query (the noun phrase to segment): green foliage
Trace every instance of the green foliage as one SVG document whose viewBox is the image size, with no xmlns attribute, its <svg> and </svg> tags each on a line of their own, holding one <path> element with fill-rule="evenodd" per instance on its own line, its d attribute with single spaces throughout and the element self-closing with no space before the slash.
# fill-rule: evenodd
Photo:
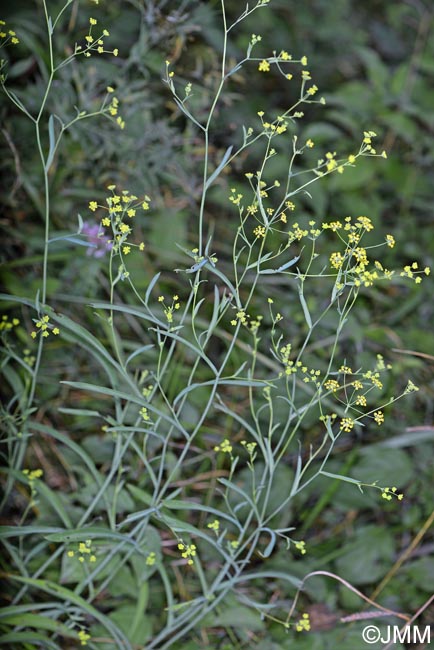
<svg viewBox="0 0 434 650">
<path fill-rule="evenodd" d="M 432 155 L 425 138 L 431 126 L 433 44 L 428 38 L 432 9 L 399 4 L 314 1 L 293 7 L 282 1 L 260 1 L 244 11 L 237 2 L 140 3 L 115 1 L 103 6 L 44 1 L 36 8 L 31 1 L 5 16 L 1 69 L 3 133 L 1 170 L 7 181 L 3 192 L 4 316 L 0 324 L 5 401 L 2 410 L 3 560 L 5 606 L 0 617 L 3 645 L 12 648 L 244 648 L 344 648 L 360 646 L 366 595 L 377 589 L 370 605 L 390 615 L 422 609 L 429 596 L 433 563 L 425 548 L 430 521 L 432 427 L 420 425 L 430 419 L 432 398 L 432 334 L 426 324 L 432 317 L 430 268 L 434 253 L 429 237 Z M 353 626 L 338 622 L 343 614 L 356 614 Z M 407 558 L 422 541 L 417 557 Z"/>
</svg>

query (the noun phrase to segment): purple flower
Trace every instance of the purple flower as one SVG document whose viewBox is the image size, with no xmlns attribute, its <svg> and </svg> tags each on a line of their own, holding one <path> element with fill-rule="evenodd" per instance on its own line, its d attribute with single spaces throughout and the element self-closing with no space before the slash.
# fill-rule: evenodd
<svg viewBox="0 0 434 650">
<path fill-rule="evenodd" d="M 97 224 L 91 224 L 87 222 L 84 222 L 82 227 L 81 234 L 85 235 L 86 238 L 90 245 L 88 247 L 86 253 L 88 256 L 92 256 L 96 258 L 100 258 L 104 256 L 106 252 L 112 249 L 113 245 L 109 238 L 104 235 L 104 230 Z"/>
</svg>

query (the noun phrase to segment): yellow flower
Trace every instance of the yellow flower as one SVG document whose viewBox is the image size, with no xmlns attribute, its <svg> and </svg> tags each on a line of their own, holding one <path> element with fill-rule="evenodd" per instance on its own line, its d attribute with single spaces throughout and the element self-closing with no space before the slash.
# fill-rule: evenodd
<svg viewBox="0 0 434 650">
<path fill-rule="evenodd" d="M 384 421 L 384 415 L 381 410 L 374 412 L 373 417 L 376 423 L 380 426 Z"/>
<path fill-rule="evenodd" d="M 350 432 L 352 429 L 354 425 L 354 421 L 350 418 L 343 418 L 341 421 L 341 429 L 346 432 Z"/>
<path fill-rule="evenodd" d="M 333 379 L 330 379 L 325 382 L 324 386 L 327 390 L 331 390 L 332 392 L 336 392 L 340 387 L 339 382 Z"/>
<path fill-rule="evenodd" d="M 295 542 L 295 546 L 297 550 L 299 550 L 302 555 L 306 554 L 305 542 L 301 540 L 302 541 L 299 541 Z"/>
<path fill-rule="evenodd" d="M 152 566 L 155 564 L 156 560 L 156 553 L 154 552 L 150 552 L 147 557 L 145 562 L 147 566 Z"/>
<path fill-rule="evenodd" d="M 258 226 L 253 230 L 253 234 L 258 238 L 264 238 L 266 233 L 265 227 L 261 226 Z"/>
<path fill-rule="evenodd" d="M 83 646 L 87 645 L 87 641 L 91 638 L 91 636 L 83 630 L 81 630 L 78 632 L 78 636 L 81 644 Z"/>
<path fill-rule="evenodd" d="M 311 627 L 308 613 L 304 613 L 301 618 L 296 624 L 295 628 L 297 632 L 308 631 L 310 631 Z"/>
<path fill-rule="evenodd" d="M 187 564 L 191 565 L 194 563 L 192 557 L 196 556 L 196 547 L 194 544 L 186 545 L 182 544 L 184 543 L 179 543 L 178 545 L 178 549 L 182 551 L 181 556 L 185 559 L 187 559 Z"/>
<path fill-rule="evenodd" d="M 259 63 L 258 69 L 259 71 L 264 72 L 268 72 L 270 69 L 270 65 L 268 61 L 264 59 Z"/>
</svg>

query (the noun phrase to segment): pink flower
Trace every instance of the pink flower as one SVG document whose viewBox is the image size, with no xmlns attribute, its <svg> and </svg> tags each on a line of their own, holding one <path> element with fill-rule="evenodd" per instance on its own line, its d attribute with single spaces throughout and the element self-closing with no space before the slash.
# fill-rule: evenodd
<svg viewBox="0 0 434 650">
<path fill-rule="evenodd" d="M 112 249 L 113 245 L 109 238 L 104 233 L 105 231 L 97 224 L 91 224 L 84 221 L 81 232 L 86 238 L 89 243 L 86 253 L 88 256 L 92 256 L 96 258 L 100 258 L 104 256 L 106 252 Z"/>
</svg>

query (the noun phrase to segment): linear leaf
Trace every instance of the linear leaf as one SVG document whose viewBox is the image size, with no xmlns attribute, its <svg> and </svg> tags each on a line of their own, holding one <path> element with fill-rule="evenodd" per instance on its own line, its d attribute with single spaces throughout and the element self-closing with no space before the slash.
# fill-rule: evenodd
<svg viewBox="0 0 434 650">
<path fill-rule="evenodd" d="M 266 558 L 270 556 L 275 546 L 276 542 L 276 535 L 274 531 L 268 528 L 265 528 L 261 530 L 268 532 L 270 535 L 270 540 L 263 552 L 261 553 L 264 558 Z"/>
<path fill-rule="evenodd" d="M 71 637 L 77 639 L 79 638 L 77 632 L 68 627 L 59 621 L 40 614 L 26 613 L 8 613 L 3 611 L 1 616 L 2 624 L 23 627 L 31 627 L 37 629 L 44 629 L 59 633 L 63 636 Z"/>
<path fill-rule="evenodd" d="M 161 274 L 157 273 L 152 279 L 150 282 L 145 295 L 145 303 L 147 304 L 149 301 L 150 295 Z"/>
<path fill-rule="evenodd" d="M 63 542 L 67 543 L 79 541 L 83 541 L 85 539 L 112 539 L 133 545 L 134 547 L 138 547 L 136 542 L 132 538 L 110 530 L 111 529 L 95 526 L 89 526 L 76 529 L 65 529 L 60 532 L 55 532 L 44 535 L 44 537 L 47 541 L 61 543 Z"/>
<path fill-rule="evenodd" d="M 58 527 L 48 526 L 0 526 L 0 538 L 4 538 L 24 536 L 31 535 L 45 535 L 47 534 L 61 531 L 62 529 Z"/>
<path fill-rule="evenodd" d="M 148 344 L 140 347 L 128 356 L 128 357 L 125 362 L 125 367 L 137 356 L 146 351 L 149 350 L 155 349 L 155 346 L 152 344 Z"/>
<path fill-rule="evenodd" d="M 225 166 L 233 150 L 233 146 L 232 145 L 227 148 L 222 160 L 218 166 L 215 170 L 207 180 L 205 186 L 205 190 L 207 190 L 215 179 L 217 178 Z"/>
<path fill-rule="evenodd" d="M 354 484 L 358 486 L 360 486 L 362 482 L 362 481 L 341 475 L 335 474 L 322 470 L 320 470 L 319 473 L 330 478 L 336 479 L 342 481 Z"/>
<path fill-rule="evenodd" d="M 51 648 L 55 647 L 52 645 L 46 645 L 48 642 L 47 636 L 43 634 L 37 632 L 27 631 L 22 632 L 12 632 L 1 635 L 0 640 L 0 644 L 8 646 L 9 650 L 12 646 L 10 645 L 20 643 L 22 648 L 26 647 L 28 646 L 23 644 L 42 642 L 44 645 L 41 644 L 39 647 Z"/>
<path fill-rule="evenodd" d="M 68 527 L 72 526 L 71 520 L 58 494 L 47 485 L 44 482 L 40 481 L 37 488 L 39 494 L 44 497 L 51 507 L 61 520 L 64 526 Z"/>
<path fill-rule="evenodd" d="M 298 287 L 299 298 L 303 311 L 306 322 L 310 330 L 312 327 L 312 322 L 309 311 L 303 292 L 303 283 L 301 280 Z"/>
<path fill-rule="evenodd" d="M 55 596 L 66 602 L 72 603 L 80 608 L 83 612 L 99 621 L 108 631 L 116 642 L 119 650 L 132 650 L 131 645 L 127 638 L 119 628 L 113 624 L 111 620 L 90 604 L 86 600 L 69 589 L 48 580 L 30 578 L 23 576 L 17 576 L 8 574 L 8 578 L 12 580 L 17 581 Z"/>
<path fill-rule="evenodd" d="M 55 115 L 51 114 L 48 121 L 49 145 L 49 152 L 47 158 L 45 162 L 45 171 L 48 171 L 50 167 L 53 160 L 56 147 L 56 139 L 54 125 L 54 116 Z"/>
<path fill-rule="evenodd" d="M 187 501 L 179 500 L 173 499 L 175 500 L 168 500 L 163 502 L 164 506 L 170 509 L 187 511 L 200 511 L 205 512 L 216 517 L 220 519 L 226 519 L 229 521 L 241 530 L 241 527 L 239 521 L 226 512 L 207 506 L 198 503 Z"/>
<path fill-rule="evenodd" d="M 235 386 L 256 387 L 263 388 L 268 385 L 266 381 L 255 380 L 229 379 L 220 379 L 218 380 L 211 380 L 203 382 L 191 384 L 181 391 L 177 396 L 174 401 L 174 405 L 178 403 L 185 395 L 192 391 L 202 387 L 209 386 L 213 386 L 217 383 L 218 386 Z"/>
<path fill-rule="evenodd" d="M 280 266 L 279 268 L 275 269 L 268 269 L 260 270 L 259 273 L 262 274 L 266 274 L 279 273 L 284 271 L 296 264 L 297 262 L 300 258 L 300 256 L 296 256 L 293 258 L 288 262 Z"/>
</svg>

